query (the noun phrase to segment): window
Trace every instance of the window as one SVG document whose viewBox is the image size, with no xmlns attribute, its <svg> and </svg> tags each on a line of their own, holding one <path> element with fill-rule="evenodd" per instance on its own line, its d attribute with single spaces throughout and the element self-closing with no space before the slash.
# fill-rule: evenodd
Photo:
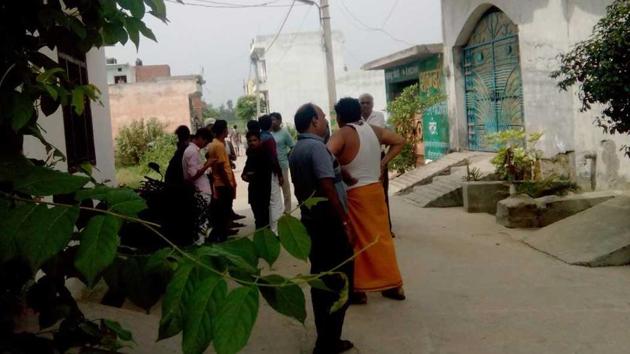
<svg viewBox="0 0 630 354">
<path fill-rule="evenodd" d="M 114 76 L 114 80 L 115 84 L 126 83 L 127 83 L 127 77 L 125 75 L 122 75 L 118 76 Z"/>
<path fill-rule="evenodd" d="M 95 165 L 96 163 L 92 117 L 92 113 L 89 99 L 86 96 L 85 108 L 83 114 L 78 115 L 70 105 L 63 108 L 64 127 L 66 144 L 66 155 L 69 172 L 74 172 L 78 171 L 81 164 L 88 163 Z M 86 59 L 85 55 L 81 53 L 74 53 L 59 47 L 59 63 L 66 71 L 71 82 L 82 85 L 89 83 L 88 79 Z"/>
</svg>

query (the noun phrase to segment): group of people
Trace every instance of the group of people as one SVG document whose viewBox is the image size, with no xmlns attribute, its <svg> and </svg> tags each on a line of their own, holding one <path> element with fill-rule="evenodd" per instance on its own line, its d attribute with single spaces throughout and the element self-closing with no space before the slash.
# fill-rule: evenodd
<svg viewBox="0 0 630 354">
<path fill-rule="evenodd" d="M 334 106 L 340 129 L 330 136 L 329 125 L 321 108 L 309 102 L 298 109 L 294 119 L 296 128 L 299 133 L 297 142 L 289 158 L 291 174 L 297 199 L 301 204 L 313 196 L 327 199 L 311 208 L 301 207 L 302 220 L 312 240 L 312 247 L 310 256 L 312 273 L 320 273 L 335 269 L 349 279 L 351 291 L 350 301 L 338 311 L 330 312 L 331 307 L 337 300 L 337 294 L 316 288 L 311 290 L 315 321 L 318 336 L 314 353 L 341 353 L 353 347 L 352 342 L 340 339 L 346 310 L 350 304 L 367 304 L 366 292 L 381 292 L 383 296 L 397 300 L 405 300 L 400 271 L 397 263 L 389 214 L 388 202 L 385 191 L 387 165 L 402 149 L 405 140 L 399 135 L 384 127 L 384 117 L 373 110 L 373 98 L 367 93 L 358 98 L 343 98 Z M 341 290 L 345 280 L 337 274 L 323 277 L 326 286 L 334 290 Z M 354 262 L 346 262 L 354 256 Z"/>
<path fill-rule="evenodd" d="M 246 152 L 247 158 L 241 178 L 248 183 L 248 200 L 254 215 L 256 230 L 268 226 L 276 234 L 278 221 L 284 212 L 291 212 L 291 192 L 288 177 L 288 158 L 294 143 L 289 133 L 282 126 L 282 117 L 280 113 L 275 112 L 268 115 L 264 115 L 255 120 L 248 121 L 246 135 L 248 147 Z"/>
<path fill-rule="evenodd" d="M 371 95 L 365 94 L 358 98 L 343 98 L 334 106 L 340 128 L 332 135 L 323 110 L 313 103 L 304 104 L 295 113 L 294 122 L 298 135 L 296 143 L 282 124 L 282 114 L 272 113 L 247 122 L 247 159 L 240 178 L 248 184 L 248 200 L 254 216 L 256 229 L 268 227 L 277 234 L 279 220 L 283 213 L 292 211 L 289 176 L 300 207 L 302 221 L 312 241 L 310 256 L 312 274 L 335 270 L 336 274 L 326 275 L 322 279 L 328 288 L 341 291 L 347 279 L 350 287 L 350 300 L 337 311 L 331 312 L 331 308 L 338 299 L 337 293 L 315 288 L 311 289 L 317 336 L 314 354 L 341 353 L 353 347 L 352 342 L 341 339 L 345 312 L 350 304 L 367 304 L 366 292 L 381 292 L 384 297 L 399 300 L 405 300 L 402 279 L 396 257 L 387 194 L 387 164 L 403 150 L 404 138 L 386 128 L 383 113 L 373 111 L 374 102 Z M 228 149 L 238 155 L 240 137 L 235 140 L 236 128 L 229 134 L 226 120 L 216 120 L 211 128 L 200 128 L 191 138 L 188 129 L 178 128 L 178 149 L 170 165 L 182 167 L 178 178 L 193 184 L 200 195 L 209 202 L 213 222 L 209 240 L 215 242 L 225 241 L 229 235 L 236 232 L 232 229 L 240 215 L 235 214 L 232 207 L 237 185 Z M 321 197 L 326 201 L 307 207 L 303 204 L 311 197 Z M 167 171 L 167 175 L 177 175 L 177 171 Z M 204 160 L 200 151 L 207 147 Z"/>
<path fill-rule="evenodd" d="M 226 120 L 217 120 L 211 126 L 199 128 L 193 136 L 187 126 L 179 126 L 175 132 L 178 138 L 177 149 L 169 164 L 165 176 L 166 183 L 185 183 L 192 184 L 198 194 L 205 200 L 208 207 L 204 215 L 208 221 L 206 226 L 212 230 L 208 235 L 200 235 L 197 242 L 202 243 L 208 240 L 214 242 L 224 242 L 229 236 L 237 233 L 236 228 L 244 226 L 236 221 L 246 216 L 236 214 L 233 210 L 232 204 L 236 196 L 237 183 L 233 171 L 235 157 L 229 157 L 234 154 L 227 150 L 235 151 L 225 142 L 228 135 L 228 128 Z"/>
</svg>

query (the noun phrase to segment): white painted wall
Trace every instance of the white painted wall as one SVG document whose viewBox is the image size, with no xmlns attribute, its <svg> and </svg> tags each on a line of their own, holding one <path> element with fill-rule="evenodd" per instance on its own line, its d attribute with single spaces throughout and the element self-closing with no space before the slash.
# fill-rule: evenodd
<svg viewBox="0 0 630 354">
<path fill-rule="evenodd" d="M 266 74 L 260 73 L 261 79 L 266 77 L 266 81 L 260 86 L 268 91 L 269 107 L 270 111 L 276 111 L 281 113 L 291 125 L 294 113 L 303 104 L 309 102 L 317 104 L 326 112 L 330 112 L 333 107 L 328 107 L 328 102 L 325 57 L 322 42 L 321 32 L 301 32 L 280 35 L 274 44 L 264 55 Z M 360 94 L 366 92 L 372 93 L 375 98 L 376 108 L 381 109 L 385 108 L 385 88 L 383 72 L 370 72 L 356 71 L 350 72 L 346 70 L 343 58 L 344 39 L 340 32 L 332 32 L 337 90 L 337 97 L 352 96 L 356 97 Z M 253 47 L 266 49 L 274 36 L 260 36 L 253 42 Z"/>
<path fill-rule="evenodd" d="M 338 98 L 347 97 L 353 97 L 358 98 L 361 94 L 368 93 L 374 97 L 374 110 L 379 111 L 386 112 L 387 106 L 385 84 L 385 76 L 383 70 L 368 71 L 358 70 L 344 73 L 344 74 L 337 78 L 337 94 Z"/>
<path fill-rule="evenodd" d="M 107 76 L 107 84 L 110 85 L 115 84 L 115 76 L 127 76 L 127 83 L 132 83 L 136 81 L 134 67 L 127 63 L 123 64 L 106 64 Z"/>
<path fill-rule="evenodd" d="M 446 87 L 449 98 L 448 106 L 451 129 L 451 142 L 454 148 L 467 149 L 467 122 L 466 117 L 463 73 L 461 68 L 462 51 L 474 27 L 483 14 L 493 5 L 501 9 L 518 25 L 523 89 L 525 127 L 529 131 L 544 131 L 544 136 L 539 146 L 548 157 L 561 153 L 574 151 L 576 155 L 576 169 L 579 181 L 590 179 L 590 162 L 584 159 L 587 154 L 597 154 L 597 189 L 606 189 L 621 186 L 630 180 L 630 160 L 617 151 L 627 137 L 617 137 L 606 135 L 591 123 L 598 113 L 596 109 L 585 113 L 579 113 L 580 106 L 575 91 L 561 92 L 549 74 L 559 67 L 558 55 L 568 51 L 576 42 L 586 39 L 592 32 L 593 26 L 599 18 L 605 14 L 605 8 L 612 0 L 591 1 L 587 0 L 442 0 L 444 51 Z M 603 145 L 602 140 L 610 140 Z"/>
<path fill-rule="evenodd" d="M 107 181 L 111 185 L 115 185 L 114 150 L 112 142 L 112 137 L 107 80 L 105 62 L 105 53 L 103 48 L 99 49 L 94 48 L 87 53 L 86 58 L 89 81 L 101 91 L 102 106 L 95 102 L 91 102 L 96 159 L 97 163 L 93 172 L 94 177 L 101 182 Z M 65 153 L 66 148 L 62 109 L 58 109 L 52 116 L 44 117 L 42 112 L 39 112 L 40 118 L 38 122 L 45 132 L 45 136 L 48 141 L 60 150 Z M 24 152 L 27 157 L 39 159 L 45 159 L 46 153 L 44 146 L 37 139 L 30 137 L 25 137 L 24 146 Z M 57 51 L 44 51 L 44 53 L 57 61 Z M 67 165 L 64 161 L 55 167 L 63 171 L 67 171 Z"/>
</svg>

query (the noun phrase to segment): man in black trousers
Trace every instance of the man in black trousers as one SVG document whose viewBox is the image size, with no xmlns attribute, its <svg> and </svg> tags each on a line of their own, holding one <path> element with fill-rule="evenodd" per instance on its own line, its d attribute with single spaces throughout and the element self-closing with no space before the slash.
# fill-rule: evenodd
<svg viewBox="0 0 630 354">
<path fill-rule="evenodd" d="M 290 168 L 296 197 L 300 204 L 312 196 L 327 198 L 312 208 L 301 207 L 302 220 L 312 241 L 310 256 L 312 274 L 329 271 L 351 257 L 353 253 L 350 243 L 354 236 L 346 214 L 346 195 L 339 164 L 326 147 L 324 140 L 330 131 L 322 109 L 311 103 L 301 106 L 295 115 L 295 126 L 299 133 L 298 140 L 289 159 Z M 344 280 L 341 275 L 332 275 L 322 278 L 327 287 L 335 291 L 333 292 L 312 288 L 311 291 L 317 336 L 314 354 L 332 354 L 341 353 L 352 348 L 353 344 L 349 341 L 340 339 L 348 302 L 336 311 L 331 313 L 331 308 L 339 297 L 338 292 L 343 288 Z M 344 273 L 351 293 L 353 281 L 353 262 L 349 262 L 335 271 Z"/>
</svg>

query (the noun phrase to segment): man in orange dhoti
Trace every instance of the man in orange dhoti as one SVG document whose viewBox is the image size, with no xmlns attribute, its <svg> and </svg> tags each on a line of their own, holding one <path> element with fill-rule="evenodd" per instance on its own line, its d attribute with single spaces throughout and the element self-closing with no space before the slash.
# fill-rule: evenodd
<svg viewBox="0 0 630 354">
<path fill-rule="evenodd" d="M 370 125 L 361 119 L 361 107 L 358 100 L 351 98 L 343 98 L 335 106 L 340 129 L 332 136 L 327 147 L 337 158 L 348 181 L 348 196 L 349 220 L 356 234 L 354 245 L 355 253 L 361 252 L 355 259 L 354 288 L 353 303 L 367 303 L 365 292 L 381 291 L 383 296 L 398 300 L 405 300 L 402 285 L 402 279 L 398 266 L 389 221 L 383 186 L 380 180 L 382 170 L 388 162 L 400 153 L 405 140 L 399 135 L 387 129 Z M 388 153 L 381 159 L 381 144 L 390 146 Z"/>
</svg>

